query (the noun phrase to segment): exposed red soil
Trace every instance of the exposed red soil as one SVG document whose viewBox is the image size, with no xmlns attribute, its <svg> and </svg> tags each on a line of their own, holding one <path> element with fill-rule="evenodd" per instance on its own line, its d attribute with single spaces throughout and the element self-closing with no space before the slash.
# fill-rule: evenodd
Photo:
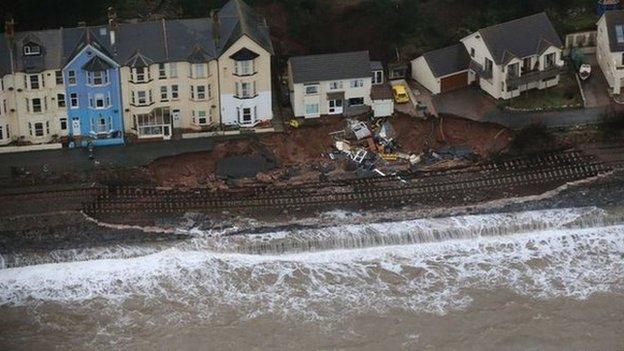
<svg viewBox="0 0 624 351">
<path fill-rule="evenodd" d="M 318 168 L 325 168 L 329 177 L 339 177 L 345 174 L 349 164 L 343 160 L 332 160 L 326 155 L 333 150 L 333 141 L 329 133 L 345 129 L 345 120 L 340 117 L 329 117 L 311 122 L 298 129 L 288 128 L 281 134 L 269 134 L 235 140 L 224 141 L 217 144 L 213 151 L 187 154 L 159 159 L 147 166 L 148 171 L 156 183 L 163 186 L 207 186 L 213 188 L 225 187 L 224 182 L 216 178 L 215 173 L 218 161 L 225 157 L 239 155 L 251 155 L 265 151 L 273 154 L 279 165 L 277 169 L 259 174 L 256 178 L 257 182 L 266 183 L 288 180 L 289 184 L 310 180 L 316 180 L 321 174 Z M 453 117 L 443 117 L 439 121 L 431 120 L 425 121 L 404 115 L 399 115 L 389 119 L 397 133 L 396 140 L 402 152 L 410 154 L 421 154 L 447 145 L 468 147 L 481 156 L 486 157 L 505 149 L 512 137 L 511 131 L 495 124 L 484 124 Z"/>
</svg>

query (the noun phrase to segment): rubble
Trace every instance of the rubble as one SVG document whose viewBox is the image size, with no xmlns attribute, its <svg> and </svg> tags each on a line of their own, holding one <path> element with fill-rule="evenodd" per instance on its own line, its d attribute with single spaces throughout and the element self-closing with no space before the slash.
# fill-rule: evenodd
<svg viewBox="0 0 624 351">
<path fill-rule="evenodd" d="M 369 120 L 364 117 L 349 119 L 334 116 L 321 118 L 312 123 L 305 123 L 297 128 L 286 127 L 285 133 L 267 134 L 217 142 L 213 151 L 179 155 L 160 159 L 147 166 L 155 184 L 166 186 L 205 187 L 212 190 L 227 189 L 226 181 L 216 176 L 218 165 L 224 165 L 223 160 L 235 156 L 235 160 L 245 163 L 250 159 L 262 157 L 276 161 L 269 168 L 255 167 L 251 173 L 243 174 L 257 184 L 285 185 L 300 182 L 304 179 L 319 181 L 327 180 L 337 180 L 359 176 L 396 176 L 397 172 L 434 170 L 470 164 L 476 160 L 497 153 L 507 147 L 512 134 L 509 130 L 493 124 L 479 123 L 445 115 L 443 122 L 433 119 L 426 120 L 396 113 L 393 117 Z M 367 131 L 358 135 L 353 130 L 354 125 L 358 132 Z"/>
</svg>

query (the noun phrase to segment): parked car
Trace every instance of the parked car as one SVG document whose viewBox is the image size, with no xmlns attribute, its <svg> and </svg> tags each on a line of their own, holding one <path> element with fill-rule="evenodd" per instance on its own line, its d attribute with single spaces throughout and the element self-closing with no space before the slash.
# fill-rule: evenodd
<svg viewBox="0 0 624 351">
<path fill-rule="evenodd" d="M 403 103 L 408 103 L 410 100 L 409 96 L 407 93 L 406 87 L 403 85 L 398 84 L 398 85 L 393 86 L 392 91 L 393 89 L 393 94 L 395 102 L 400 104 Z"/>
</svg>

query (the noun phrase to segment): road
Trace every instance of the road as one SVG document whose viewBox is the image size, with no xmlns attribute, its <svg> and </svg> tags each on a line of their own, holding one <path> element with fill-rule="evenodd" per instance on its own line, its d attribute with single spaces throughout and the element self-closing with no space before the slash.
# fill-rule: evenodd
<svg viewBox="0 0 624 351">
<path fill-rule="evenodd" d="M 11 167 L 17 167 L 36 174 L 42 173 L 61 174 L 69 172 L 83 172 L 90 171 L 98 167 L 110 168 L 115 167 L 122 167 L 129 168 L 143 166 L 158 158 L 193 152 L 212 151 L 216 140 L 212 138 L 202 138 L 200 139 L 176 140 L 161 142 L 150 142 L 120 146 L 99 147 L 94 150 L 94 160 L 89 159 L 89 152 L 85 148 L 53 150 L 0 154 L 0 179 L 6 179 L 11 177 Z"/>
</svg>

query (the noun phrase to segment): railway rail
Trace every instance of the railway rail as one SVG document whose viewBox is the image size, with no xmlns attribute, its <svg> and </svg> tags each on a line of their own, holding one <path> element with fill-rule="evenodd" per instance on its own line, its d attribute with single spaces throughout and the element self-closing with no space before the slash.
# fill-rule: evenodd
<svg viewBox="0 0 624 351">
<path fill-rule="evenodd" d="M 23 202 L 58 203 L 73 209 L 80 209 L 91 215 L 135 213 L 180 213 L 188 211 L 221 211 L 232 209 L 288 210 L 323 208 L 343 206 L 399 205 L 425 203 L 430 204 L 443 204 L 464 199 L 493 199 L 498 197 L 542 192 L 566 183 L 594 177 L 614 169 L 624 169 L 624 146 L 617 147 L 609 146 L 602 148 L 596 147 L 587 152 L 572 150 L 545 153 L 528 157 L 519 157 L 487 162 L 454 169 L 395 174 L 391 176 L 354 179 L 336 179 L 324 181 L 314 181 L 293 185 L 262 185 L 234 187 L 226 191 L 212 191 L 203 188 L 189 189 L 173 189 L 150 187 L 120 187 L 86 186 L 70 189 L 59 189 L 50 191 L 10 192 L 0 193 L 0 203 Z M 609 156 L 598 157 L 601 153 Z"/>
<path fill-rule="evenodd" d="M 571 151 L 561 153 L 545 154 L 530 158 L 520 158 L 483 164 L 463 172 L 452 171 L 404 175 L 398 177 L 381 177 L 320 183 L 312 182 L 298 186 L 277 188 L 268 186 L 237 189 L 233 191 L 216 193 L 204 190 L 184 191 L 156 189 L 118 189 L 98 197 L 96 201 L 84 204 L 84 212 L 91 214 L 156 213 L 179 213 L 189 211 L 221 211 L 227 209 L 286 209 L 290 210 L 349 205 L 394 204 L 435 203 L 485 193 L 493 194 L 520 193 L 529 188 L 552 188 L 562 184 L 589 178 L 608 172 L 611 168 L 590 155 Z"/>
</svg>

